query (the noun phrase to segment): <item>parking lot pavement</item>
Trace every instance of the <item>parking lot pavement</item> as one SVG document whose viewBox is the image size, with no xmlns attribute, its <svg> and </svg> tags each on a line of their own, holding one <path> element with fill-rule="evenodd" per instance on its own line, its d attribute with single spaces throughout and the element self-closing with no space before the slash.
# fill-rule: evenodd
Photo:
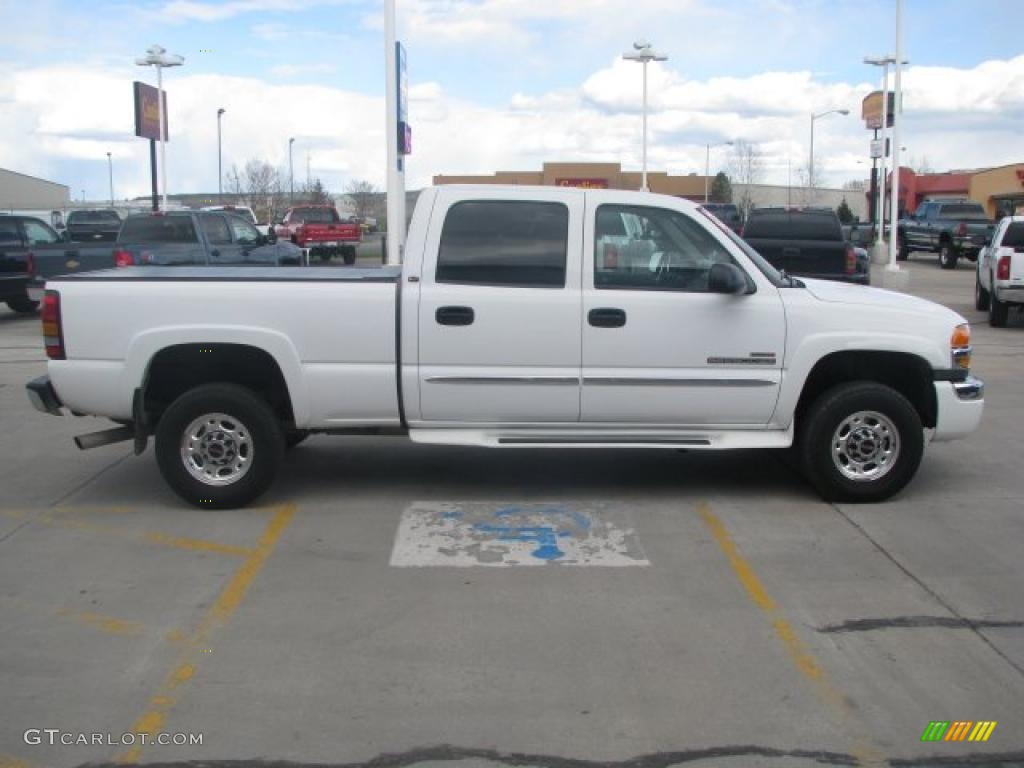
<svg viewBox="0 0 1024 768">
<path fill-rule="evenodd" d="M 660 768 L 685 763 L 728 767 L 810 765 L 999 766 L 1024 764 L 1024 563 L 1024 484 L 1018 438 L 1024 423 L 1024 322 L 993 330 L 972 307 L 973 274 L 966 265 L 947 273 L 924 258 L 909 263 L 911 292 L 942 301 L 968 317 L 975 330 L 975 370 L 988 384 L 985 421 L 966 441 L 930 446 L 916 481 L 889 504 L 825 505 L 776 455 L 765 453 L 480 451 L 412 445 L 398 439 L 313 438 L 291 452 L 281 479 L 257 509 L 211 512 L 182 506 L 160 481 L 151 451 L 137 458 L 119 444 L 81 454 L 69 440 L 92 425 L 35 414 L 23 393 L 23 381 L 44 371 L 36 321 L 0 311 L 0 460 L 4 469 L 0 532 L 0 768 L 144 762 L 181 765 L 245 758 L 245 765 L 323 764 L 507 766 Z M 202 745 L 166 746 L 26 744 L 25 730 L 47 728 L 114 738 L 136 731 L 202 734 Z M 987 742 L 920 741 L 931 721 L 997 722 Z"/>
</svg>

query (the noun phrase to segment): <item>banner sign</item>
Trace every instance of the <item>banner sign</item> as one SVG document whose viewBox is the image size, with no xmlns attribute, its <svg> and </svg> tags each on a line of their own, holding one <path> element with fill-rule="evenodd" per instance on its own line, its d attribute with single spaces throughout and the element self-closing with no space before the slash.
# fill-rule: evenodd
<svg viewBox="0 0 1024 768">
<path fill-rule="evenodd" d="M 156 88 L 140 82 L 134 81 L 135 132 L 136 136 L 154 140 L 160 140 L 158 92 Z M 167 102 L 166 91 L 163 96 L 164 137 L 169 140 Z"/>
<path fill-rule="evenodd" d="M 397 108 L 398 154 L 402 156 L 412 154 L 412 137 L 411 128 L 408 123 L 408 81 L 406 59 L 406 53 L 404 47 L 400 42 L 396 42 L 397 92 Z"/>
<path fill-rule="evenodd" d="M 881 91 L 873 91 L 862 100 L 862 116 L 868 129 L 880 129 L 882 125 L 882 109 L 883 103 Z M 887 127 L 892 127 L 894 123 L 895 101 L 893 92 L 889 90 L 886 120 Z"/>
</svg>

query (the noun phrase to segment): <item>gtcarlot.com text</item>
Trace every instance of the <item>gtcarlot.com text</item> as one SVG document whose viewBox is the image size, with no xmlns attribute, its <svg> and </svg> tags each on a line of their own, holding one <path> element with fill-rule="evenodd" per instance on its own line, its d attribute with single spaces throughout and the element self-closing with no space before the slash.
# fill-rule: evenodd
<svg viewBox="0 0 1024 768">
<path fill-rule="evenodd" d="M 126 733 L 117 735 L 109 733 L 82 733 L 68 732 L 52 728 L 29 728 L 23 734 L 23 741 L 29 745 L 97 746 L 124 746 L 147 745 L 174 746 L 194 746 L 203 744 L 203 733 Z"/>
</svg>

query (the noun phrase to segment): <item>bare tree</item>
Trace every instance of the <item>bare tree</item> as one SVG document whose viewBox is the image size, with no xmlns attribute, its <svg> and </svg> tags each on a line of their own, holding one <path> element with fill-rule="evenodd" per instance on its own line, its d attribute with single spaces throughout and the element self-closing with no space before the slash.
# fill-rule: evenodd
<svg viewBox="0 0 1024 768">
<path fill-rule="evenodd" d="M 744 221 L 753 207 L 752 187 L 760 182 L 763 177 L 764 166 L 762 154 L 756 144 L 741 139 L 734 142 L 729 164 L 730 171 L 729 175 L 733 186 L 733 198 L 740 212 Z"/>
<path fill-rule="evenodd" d="M 356 216 L 364 219 L 369 216 L 376 206 L 380 193 L 372 183 L 364 180 L 353 180 L 345 187 L 345 193 Z"/>
<path fill-rule="evenodd" d="M 250 159 L 241 172 L 234 164 L 227 174 L 227 189 L 239 202 L 252 208 L 259 222 L 274 222 L 280 220 L 287 205 L 286 197 L 283 191 L 281 172 L 269 163 L 255 159 Z"/>
</svg>

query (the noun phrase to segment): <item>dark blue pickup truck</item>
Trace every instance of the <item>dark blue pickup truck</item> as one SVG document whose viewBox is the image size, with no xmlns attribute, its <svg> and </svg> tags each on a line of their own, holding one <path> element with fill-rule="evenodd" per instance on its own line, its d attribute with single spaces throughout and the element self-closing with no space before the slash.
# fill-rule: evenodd
<svg viewBox="0 0 1024 768">
<path fill-rule="evenodd" d="M 190 211 L 130 215 L 125 220 L 114 243 L 92 245 L 66 242 L 48 249 L 33 247 L 32 257 L 29 261 L 29 301 L 39 300 L 46 280 L 57 276 L 125 266 L 273 266 L 302 265 L 302 249 L 289 242 L 271 242 L 246 220 L 224 212 Z"/>
</svg>

